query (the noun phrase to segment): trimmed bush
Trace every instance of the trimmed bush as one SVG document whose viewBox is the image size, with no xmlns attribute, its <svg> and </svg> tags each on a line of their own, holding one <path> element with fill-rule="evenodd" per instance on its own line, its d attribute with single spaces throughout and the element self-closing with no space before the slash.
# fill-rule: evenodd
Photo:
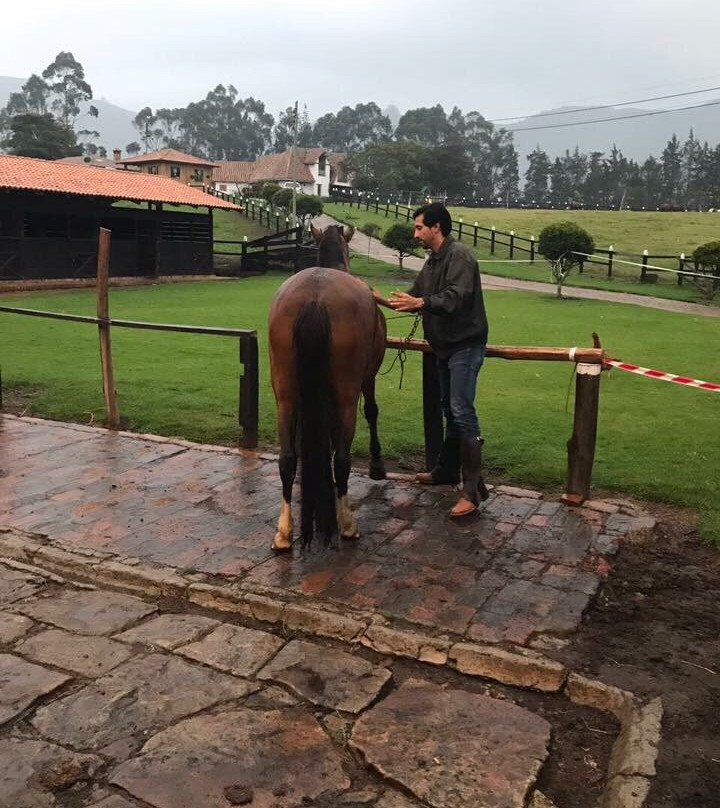
<svg viewBox="0 0 720 808">
<path fill-rule="evenodd" d="M 582 228 L 571 222 L 561 222 L 549 225 L 542 230 L 539 237 L 538 250 L 551 264 L 551 270 L 553 279 L 557 285 L 557 297 L 562 297 L 562 285 L 574 266 L 579 265 L 584 259 L 584 255 L 591 255 L 595 248 L 592 236 Z"/>
<path fill-rule="evenodd" d="M 414 225 L 406 222 L 398 222 L 389 227 L 382 238 L 382 243 L 389 248 L 398 252 L 399 264 L 401 270 L 403 265 L 403 257 L 414 254 L 417 244 L 414 238 Z"/>
</svg>

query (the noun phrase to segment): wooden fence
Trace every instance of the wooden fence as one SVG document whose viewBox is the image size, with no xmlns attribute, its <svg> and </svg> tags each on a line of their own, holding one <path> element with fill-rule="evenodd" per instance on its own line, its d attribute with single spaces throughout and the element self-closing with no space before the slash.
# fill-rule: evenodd
<svg viewBox="0 0 720 808">
<path fill-rule="evenodd" d="M 101 228 L 98 249 L 97 305 L 98 317 L 75 315 L 0 305 L 0 312 L 11 314 L 92 324 L 98 326 L 100 345 L 103 390 L 105 399 L 107 427 L 115 429 L 119 428 L 119 411 L 114 380 L 110 334 L 113 327 L 142 329 L 168 332 L 202 334 L 212 336 L 239 338 L 239 359 L 242 369 L 239 380 L 239 397 L 238 420 L 241 430 L 241 447 L 255 449 L 258 444 L 259 367 L 257 331 L 251 330 L 165 324 L 113 319 L 109 318 L 108 289 L 110 231 Z"/>
<path fill-rule="evenodd" d="M 639 273 L 638 277 L 641 283 L 652 283 L 657 281 L 659 272 L 667 272 L 676 275 L 677 285 L 682 286 L 684 279 L 695 277 L 704 278 L 719 278 L 718 273 L 700 272 L 696 263 L 683 252 L 678 255 L 652 254 L 647 250 L 640 254 L 613 250 L 612 246 L 607 249 L 596 249 L 593 255 L 584 255 L 579 264 L 579 273 L 583 273 L 585 264 L 593 264 L 606 267 L 608 278 L 612 278 L 614 269 L 619 264 L 635 267 Z M 453 225 L 453 232 L 458 239 L 477 247 L 478 243 L 485 242 L 489 245 L 490 254 L 495 255 L 498 248 L 507 248 L 507 259 L 514 260 L 518 254 L 526 256 L 525 260 L 534 264 L 536 257 L 543 258 L 538 252 L 538 244 L 534 236 L 527 237 L 521 236 L 512 231 L 497 230 L 494 226 L 489 228 L 481 226 L 476 222 L 470 224 L 459 218 Z M 415 208 L 388 200 L 383 204 L 377 198 L 363 197 L 343 194 L 333 196 L 334 202 L 383 215 L 410 221 Z M 651 263 L 658 260 L 677 262 L 677 268 L 657 266 Z"/>
<path fill-rule="evenodd" d="M 104 392 L 108 427 L 119 429 L 119 412 L 112 365 L 111 328 L 118 327 L 239 338 L 239 360 L 242 367 L 239 383 L 239 406 L 238 419 L 242 432 L 241 447 L 252 449 L 258 446 L 259 392 L 258 332 L 250 330 L 154 323 L 113 319 L 109 317 L 108 290 L 110 231 L 101 229 L 98 244 L 97 317 L 59 313 L 0 305 L 0 312 L 4 313 L 92 324 L 98 326 Z M 487 346 L 486 357 L 515 360 L 576 362 L 577 368 L 573 434 L 567 444 L 568 466 L 565 501 L 576 504 L 589 497 L 597 427 L 600 373 L 603 365 L 604 354 L 594 334 L 595 348 L 571 348 L 500 346 Z M 423 355 L 423 402 L 426 467 L 433 467 L 443 441 L 443 418 L 440 405 L 436 362 L 429 345 L 425 340 L 388 337 L 386 346 L 392 349 L 420 351 Z"/>
</svg>

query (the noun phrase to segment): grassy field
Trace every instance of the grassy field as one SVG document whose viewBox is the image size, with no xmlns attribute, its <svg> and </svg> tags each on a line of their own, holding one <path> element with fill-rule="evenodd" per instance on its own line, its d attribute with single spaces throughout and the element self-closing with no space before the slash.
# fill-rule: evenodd
<svg viewBox="0 0 720 808">
<path fill-rule="evenodd" d="M 720 498 L 716 495 L 720 473 L 719 395 L 646 379 L 616 370 L 603 376 L 594 486 L 699 509 L 705 534 L 720 538 Z M 235 339 L 114 329 L 113 338 L 114 362 L 121 412 L 132 429 L 213 442 L 237 441 L 237 345 Z M 720 323 L 710 319 L 589 300 L 555 300 L 552 296 L 515 292 L 487 292 L 492 344 L 590 345 L 590 331 L 597 330 L 609 354 L 627 361 L 712 381 L 720 380 L 720 354 L 717 350 Z M 481 374 L 478 404 L 487 441 L 487 461 L 492 470 L 516 482 L 556 488 L 563 486 L 566 466 L 565 443 L 572 430 L 571 367 L 564 363 L 506 362 L 490 359 Z M 104 419 L 95 327 L 0 314 L 0 363 L 6 396 L 26 401 L 29 413 L 85 423 Z M 251 279 L 177 284 L 112 290 L 111 313 L 119 318 L 258 329 L 260 344 L 260 439 L 267 445 L 275 441 L 274 406 L 268 375 L 265 323 L 270 298 L 283 277 L 269 276 Z M 378 379 L 381 438 L 386 452 L 397 457 L 421 449 L 422 440 L 419 356 L 408 359 L 403 387 L 399 392 L 397 368 Z M 96 306 L 92 290 L 1 296 L 5 304 L 92 315 Z M 389 314 L 390 333 L 407 335 L 412 319 Z M 367 454 L 367 433 L 363 423 L 357 432 L 356 453 Z M 378 288 L 389 293 L 391 284 L 381 283 Z"/>
<path fill-rule="evenodd" d="M 716 239 L 720 224 L 720 214 L 700 213 L 644 213 L 628 211 L 620 212 L 450 208 L 455 223 L 461 216 L 470 227 L 476 222 L 481 226 L 508 232 L 512 230 L 519 236 L 537 238 L 543 227 L 553 222 L 568 220 L 576 222 L 593 235 L 596 247 L 606 249 L 612 244 L 614 250 L 641 254 L 644 248 L 651 254 L 679 255 L 682 251 L 688 254 L 699 244 Z M 586 264 L 584 273 L 573 272 L 567 283 L 573 285 L 683 300 L 698 300 L 697 292 L 687 282 L 678 288 L 675 273 L 657 272 L 657 284 L 639 284 L 640 268 L 624 265 L 615 260 L 612 278 L 607 278 L 606 266 Z M 480 240 L 474 252 L 483 263 L 482 272 L 528 280 L 548 281 L 549 276 L 548 264 L 540 257 L 532 264 L 524 262 L 527 256 L 516 251 L 515 259 L 524 259 L 516 263 L 508 262 L 508 248 L 499 245 L 494 256 L 490 254 L 489 243 Z M 383 231 L 397 220 L 391 215 L 386 218 L 384 214 L 335 203 L 324 203 L 324 212 L 359 228 L 367 222 L 377 223 Z M 655 259 L 650 264 L 678 269 L 678 261 L 674 259 Z M 464 242 L 471 244 L 471 235 Z"/>
</svg>

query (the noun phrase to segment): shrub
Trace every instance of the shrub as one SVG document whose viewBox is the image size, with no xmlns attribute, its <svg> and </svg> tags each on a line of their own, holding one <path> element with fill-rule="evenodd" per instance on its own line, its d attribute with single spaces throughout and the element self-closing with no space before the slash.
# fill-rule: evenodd
<svg viewBox="0 0 720 808">
<path fill-rule="evenodd" d="M 271 203 L 275 193 L 281 190 L 279 184 L 272 182 L 264 182 L 260 190 L 260 196 L 267 202 Z"/>
<path fill-rule="evenodd" d="M 292 189 L 282 188 L 275 192 L 272 198 L 272 204 L 276 207 L 290 209 L 292 198 Z"/>
<path fill-rule="evenodd" d="M 404 257 L 415 253 L 415 249 L 417 245 L 414 238 L 414 225 L 406 222 L 399 222 L 389 227 L 382 239 L 382 243 L 389 248 L 398 252 L 399 263 L 402 270 Z"/>
<path fill-rule="evenodd" d="M 593 253 L 595 248 L 593 239 L 587 231 L 572 222 L 559 222 L 546 227 L 540 232 L 538 250 L 551 264 L 551 270 L 553 279 L 557 285 L 557 296 L 562 298 L 562 285 L 572 269 L 584 260 L 584 255 L 589 255 Z"/>
<path fill-rule="evenodd" d="M 301 194 L 296 197 L 296 215 L 304 224 L 315 216 L 320 216 L 323 212 L 323 206 L 320 197 Z"/>
<path fill-rule="evenodd" d="M 709 301 L 713 299 L 720 286 L 720 241 L 712 241 L 699 246 L 694 250 L 692 257 L 696 267 L 701 271 L 708 273 L 708 278 L 693 277 L 692 282 L 697 288 L 702 298 Z"/>
</svg>

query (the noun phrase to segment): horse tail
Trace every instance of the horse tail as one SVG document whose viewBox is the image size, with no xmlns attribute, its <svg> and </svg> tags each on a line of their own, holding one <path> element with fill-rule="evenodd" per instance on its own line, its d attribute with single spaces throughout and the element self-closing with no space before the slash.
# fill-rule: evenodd
<svg viewBox="0 0 720 808">
<path fill-rule="evenodd" d="M 335 489 L 332 469 L 333 425 L 337 424 L 337 407 L 333 388 L 330 350 L 331 344 L 331 326 L 327 308 L 321 303 L 311 301 L 303 304 L 295 320 L 293 332 L 298 395 L 301 472 L 301 531 L 303 546 L 310 544 L 316 528 L 328 544 L 338 533 Z"/>
</svg>

